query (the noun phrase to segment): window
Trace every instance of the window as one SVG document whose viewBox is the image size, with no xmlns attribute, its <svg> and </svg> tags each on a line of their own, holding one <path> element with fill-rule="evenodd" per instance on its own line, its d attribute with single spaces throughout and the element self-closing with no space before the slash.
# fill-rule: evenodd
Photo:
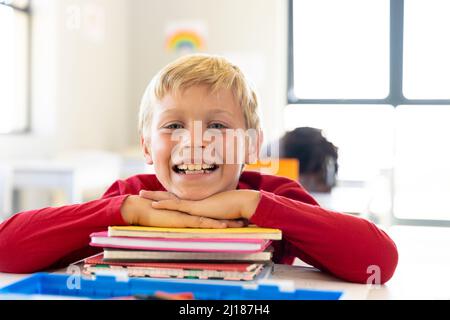
<svg viewBox="0 0 450 320">
<path fill-rule="evenodd" d="M 293 53 L 295 58 L 293 95 L 300 98 L 317 98 L 322 99 L 337 98 L 341 99 L 356 98 L 383 98 L 388 95 L 389 87 L 389 0 L 339 0 L 295 0 L 293 8 Z"/>
<path fill-rule="evenodd" d="M 348 181 L 360 181 L 367 180 L 378 174 L 378 170 L 390 166 L 393 160 L 392 156 L 393 144 L 393 107 L 386 105 L 372 105 L 368 106 L 356 105 L 317 104 L 313 105 L 301 104 L 303 105 L 291 105 L 286 108 L 284 115 L 284 122 L 287 130 L 292 130 L 298 127 L 308 126 L 322 129 L 324 135 L 339 148 L 339 164 L 338 179 Z"/>
<path fill-rule="evenodd" d="M 29 109 L 28 105 L 29 87 L 29 36 L 28 32 L 29 28 L 29 16 L 28 1 L 0 0 L 0 104 L 0 134 L 4 134 L 22 132 L 27 130 L 29 125 Z"/>
<path fill-rule="evenodd" d="M 446 139 L 450 134 L 446 121 L 450 118 L 450 45 L 448 39 L 450 31 L 450 0 L 290 0 L 288 89 L 287 96 L 289 105 L 285 110 L 285 123 L 287 131 L 298 126 L 313 126 L 323 129 L 329 139 L 341 147 L 339 154 L 341 171 L 338 178 L 346 180 L 367 180 L 375 171 L 390 172 L 391 218 L 395 223 L 430 225 L 450 225 L 450 204 L 445 200 L 450 188 L 450 148 Z"/>
<path fill-rule="evenodd" d="M 395 189 L 394 213 L 398 219 L 428 219 L 443 220 L 450 219 L 450 205 L 447 198 L 450 193 L 450 149 L 449 144 L 450 130 L 448 123 L 450 116 L 450 106 L 437 106 L 427 105 L 423 106 L 411 105 L 406 105 L 397 107 L 396 112 L 397 123 L 395 168 L 394 177 Z"/>
<path fill-rule="evenodd" d="M 449 18 L 450 8 L 450 1 L 446 0 L 439 0 L 415 1 L 407 0 L 405 3 L 404 13 L 405 17 L 404 32 L 404 93 L 407 98 L 416 99 L 450 99 L 450 43 L 449 38 L 450 22 Z"/>
</svg>

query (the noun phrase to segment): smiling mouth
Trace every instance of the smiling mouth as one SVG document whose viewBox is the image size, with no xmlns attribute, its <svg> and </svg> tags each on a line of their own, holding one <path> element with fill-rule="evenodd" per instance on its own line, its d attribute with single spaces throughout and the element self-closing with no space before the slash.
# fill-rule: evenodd
<svg viewBox="0 0 450 320">
<path fill-rule="evenodd" d="M 181 165 L 173 165 L 172 170 L 178 174 L 194 175 L 195 174 L 208 174 L 213 172 L 217 170 L 219 166 L 215 164 L 208 165 L 210 164 L 183 164 Z"/>
</svg>

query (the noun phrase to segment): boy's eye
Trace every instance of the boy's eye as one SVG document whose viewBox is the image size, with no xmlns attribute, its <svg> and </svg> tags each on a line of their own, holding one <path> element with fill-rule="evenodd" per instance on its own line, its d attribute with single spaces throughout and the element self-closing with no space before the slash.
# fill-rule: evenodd
<svg viewBox="0 0 450 320">
<path fill-rule="evenodd" d="M 180 129 L 184 127 L 181 124 L 177 123 L 172 123 L 174 124 L 170 124 L 164 127 L 164 128 L 169 129 Z"/>
<path fill-rule="evenodd" d="M 220 123 L 213 123 L 209 125 L 208 128 L 215 129 L 223 129 L 227 128 L 226 126 Z"/>
</svg>

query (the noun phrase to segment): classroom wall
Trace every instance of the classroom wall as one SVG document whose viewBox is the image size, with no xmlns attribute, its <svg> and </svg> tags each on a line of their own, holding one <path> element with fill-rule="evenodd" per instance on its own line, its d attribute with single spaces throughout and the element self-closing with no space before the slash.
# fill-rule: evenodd
<svg viewBox="0 0 450 320">
<path fill-rule="evenodd" d="M 32 115 L 31 132 L 26 134 L 0 136 L 0 159 L 35 158 L 44 157 L 75 148 L 94 148 L 118 150 L 125 146 L 129 123 L 123 121 L 129 111 L 127 74 L 129 61 L 127 44 L 129 0 L 33 0 L 32 5 L 32 26 L 31 43 L 32 61 L 31 76 L 32 82 L 31 101 Z M 100 23 L 96 23 L 91 20 L 96 14 Z"/>
<path fill-rule="evenodd" d="M 63 136 L 60 142 L 68 143 L 75 147 L 105 148 L 111 150 L 118 150 L 125 146 L 128 124 L 123 121 L 129 111 L 127 78 L 129 57 L 127 45 L 128 29 L 127 11 L 131 2 L 127 0 L 87 0 L 81 1 L 65 0 L 60 3 L 61 12 L 58 22 L 62 31 L 59 36 L 61 52 L 59 61 L 60 73 L 58 96 L 59 108 L 59 125 Z M 75 21 L 68 29 L 68 11 L 72 9 L 81 9 L 81 20 L 78 28 Z M 98 23 L 89 23 L 88 19 L 98 19 Z"/>
<path fill-rule="evenodd" d="M 151 77 L 163 66 L 177 57 L 176 53 L 167 52 L 164 46 L 167 29 L 174 23 L 186 24 L 199 23 L 205 27 L 206 41 L 206 52 L 224 55 L 240 65 L 249 76 L 257 89 L 260 98 L 262 122 L 265 129 L 266 140 L 276 136 L 281 131 L 281 112 L 286 100 L 287 30 L 287 0 L 217 0 L 213 1 L 203 0 L 170 0 L 160 1 L 134 0 L 130 12 L 130 49 L 131 61 L 129 79 L 131 85 L 130 101 L 135 111 L 128 114 L 130 123 L 136 127 L 139 101 Z M 131 130 L 128 141 L 134 144 L 137 140 L 137 130 Z"/>
<path fill-rule="evenodd" d="M 179 56 L 164 49 L 166 26 L 175 21 L 201 21 L 207 28 L 206 52 L 225 55 L 238 64 L 249 74 L 260 96 L 262 120 L 267 141 L 276 136 L 281 130 L 281 110 L 285 106 L 287 42 L 287 0 L 220 0 L 215 1 L 201 0 L 132 0 L 33 0 L 32 5 L 32 57 L 31 82 L 32 132 L 25 134 L 0 136 L 0 159 L 37 158 L 51 156 L 71 149 L 84 148 L 120 151 L 128 147 L 138 145 L 137 126 L 137 115 L 140 99 L 149 80 L 162 66 Z M 92 13 L 99 9 L 105 24 L 92 22 Z"/>
</svg>

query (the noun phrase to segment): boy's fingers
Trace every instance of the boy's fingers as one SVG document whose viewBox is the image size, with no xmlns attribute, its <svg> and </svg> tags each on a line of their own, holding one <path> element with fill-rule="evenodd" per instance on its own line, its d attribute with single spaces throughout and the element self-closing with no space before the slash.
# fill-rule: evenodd
<svg viewBox="0 0 450 320">
<path fill-rule="evenodd" d="M 187 225 L 188 227 L 197 228 L 227 228 L 227 224 L 221 221 L 208 218 L 200 216 L 188 216 L 187 214 Z"/>
<path fill-rule="evenodd" d="M 164 227 L 183 228 L 189 227 L 190 228 L 227 228 L 227 224 L 222 221 L 217 220 L 198 216 L 193 216 L 188 214 L 175 211 L 163 210 L 159 212 L 152 212 L 147 215 L 145 215 L 143 219 L 139 221 L 139 225 Z"/>
<path fill-rule="evenodd" d="M 141 190 L 139 194 L 140 197 L 150 200 L 156 201 L 167 200 L 176 199 L 176 196 L 169 192 L 161 191 L 155 191 Z"/>
<path fill-rule="evenodd" d="M 225 223 L 226 223 L 229 228 L 240 228 L 245 226 L 245 225 L 244 221 L 240 220 L 219 220 L 221 221 Z"/>
<path fill-rule="evenodd" d="M 156 202 L 152 202 L 152 207 L 158 209 L 172 210 L 189 213 L 190 214 L 195 215 L 194 204 L 195 203 L 191 201 L 176 199 L 172 199 L 174 200 L 163 200 Z"/>
</svg>

